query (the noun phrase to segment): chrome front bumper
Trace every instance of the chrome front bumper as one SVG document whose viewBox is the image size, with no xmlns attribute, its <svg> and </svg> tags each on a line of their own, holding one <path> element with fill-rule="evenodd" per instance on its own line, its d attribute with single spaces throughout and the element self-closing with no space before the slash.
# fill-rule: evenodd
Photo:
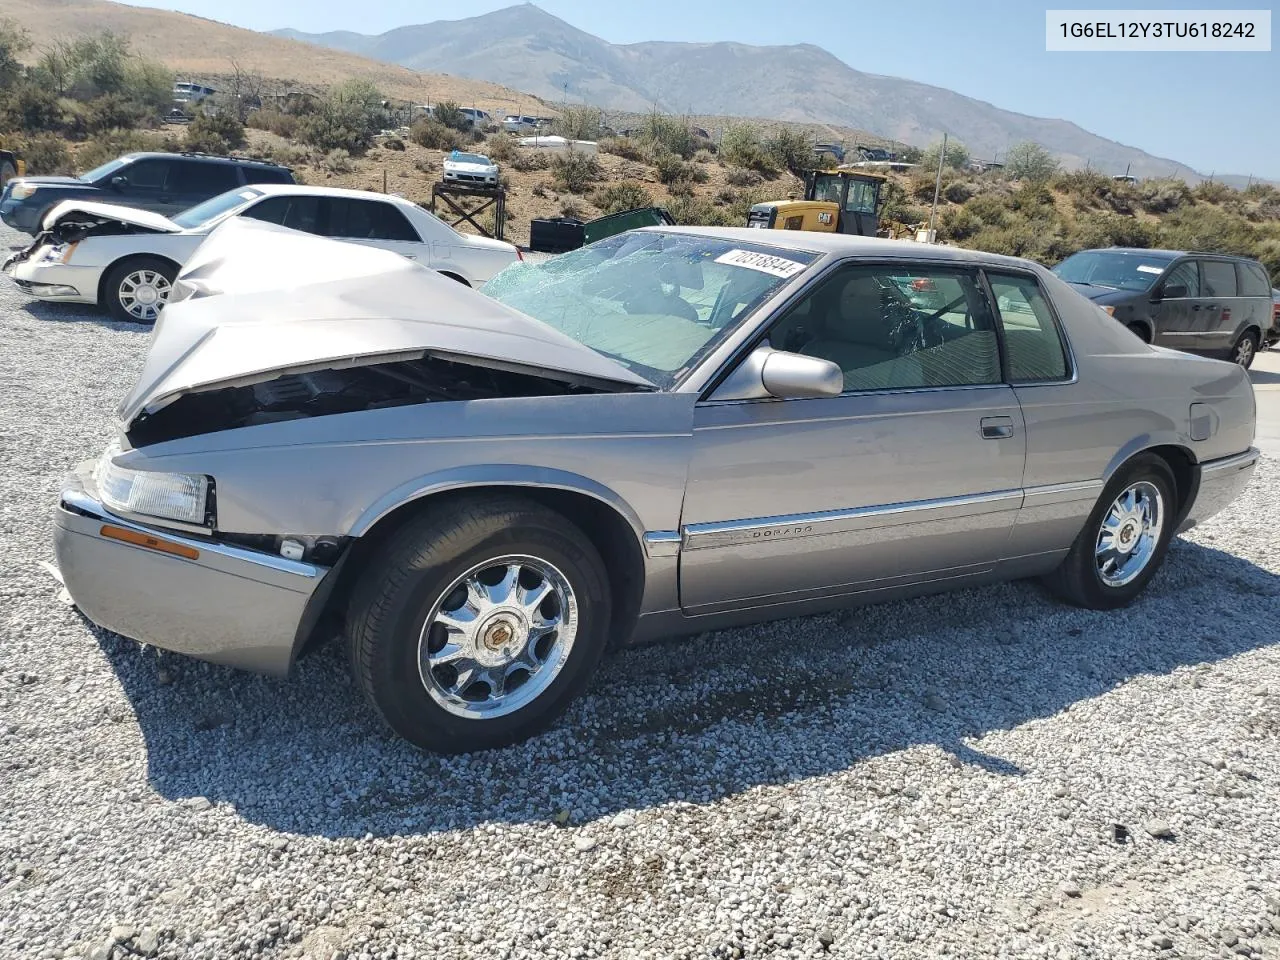
<svg viewBox="0 0 1280 960">
<path fill-rule="evenodd" d="M 1253 475 L 1260 453 L 1259 449 L 1251 447 L 1248 451 L 1228 457 L 1205 462 L 1201 466 L 1200 482 L 1196 497 L 1178 532 L 1187 530 L 1206 520 L 1225 509 L 1244 491 Z"/>
<path fill-rule="evenodd" d="M 64 584 L 81 612 L 96 624 L 137 641 L 220 664 L 276 675 L 286 675 L 299 649 L 308 605 L 330 569 L 141 525 L 111 514 L 96 497 L 89 463 L 82 464 L 65 484 L 55 516 L 55 553 Z M 193 560 L 103 536 L 105 527 L 141 534 L 198 554 Z"/>
</svg>

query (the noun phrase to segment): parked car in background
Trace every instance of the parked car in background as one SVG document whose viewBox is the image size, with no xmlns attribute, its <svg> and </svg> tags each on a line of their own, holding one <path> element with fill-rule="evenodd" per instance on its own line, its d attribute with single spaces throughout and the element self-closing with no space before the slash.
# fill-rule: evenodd
<svg viewBox="0 0 1280 960">
<path fill-rule="evenodd" d="M 1103 611 L 1133 602 L 1158 571 L 1173 535 L 1226 507 L 1246 486 L 1255 467 L 1253 390 L 1243 368 L 1150 347 L 1120 328 L 1038 264 L 961 249 L 834 234 L 654 227 L 613 236 L 544 263 L 505 270 L 481 295 L 377 250 L 339 256 L 338 245 L 239 221 L 214 234 L 180 277 L 211 291 L 168 306 L 136 385 L 122 406 L 119 439 L 69 478 L 56 509 L 55 547 L 62 579 L 85 617 L 126 637 L 233 666 L 282 674 L 318 639 L 345 634 L 357 683 L 394 730 L 423 748 L 455 752 L 506 745 L 548 726 L 586 686 L 606 649 L 615 643 L 811 613 L 862 602 L 1037 575 L 1068 602 Z M 942 294 L 937 307 L 914 308 L 899 293 L 925 278 Z"/>
<path fill-rule="evenodd" d="M 1274 304 L 1268 272 L 1259 262 L 1241 257 L 1163 250 L 1108 248 L 1077 252 L 1054 267 L 1052 271 L 1148 343 L 1230 360 L 1248 367 L 1274 324 Z"/>
<path fill-rule="evenodd" d="M 464 116 L 468 118 L 473 126 L 485 126 L 491 124 L 493 120 L 492 116 L 486 111 L 475 108 L 464 107 L 459 110 Z"/>
<path fill-rule="evenodd" d="M 45 176 L 25 176 L 11 179 L 0 195 L 0 219 L 11 227 L 32 234 L 37 233 L 46 213 L 56 204 L 64 200 L 105 202 L 168 215 L 179 212 L 236 187 L 254 184 L 287 184 L 295 181 L 288 167 L 264 161 L 190 154 L 154 153 L 130 153 L 75 177 Z"/>
<path fill-rule="evenodd" d="M 170 296 L 174 280 L 182 266 L 216 227 L 236 217 L 268 222 L 338 240 L 389 250 L 468 285 L 479 285 L 521 257 L 515 246 L 498 240 L 461 234 L 422 208 L 402 198 L 370 192 L 308 186 L 263 184 L 230 191 L 169 219 L 155 213 L 106 204 L 65 202 L 46 215 L 42 232 L 31 246 L 7 260 L 2 268 L 26 292 L 39 299 L 97 304 L 122 321 L 154 322 Z"/>
<path fill-rule="evenodd" d="M 454 150 L 443 160 L 443 181 L 448 182 L 486 186 L 497 186 L 499 181 L 499 167 L 484 155 Z"/>
<path fill-rule="evenodd" d="M 531 134 L 539 130 L 539 121 L 537 117 L 524 115 L 506 115 L 503 120 L 501 125 L 504 131 L 511 133 L 524 134 Z"/>
</svg>

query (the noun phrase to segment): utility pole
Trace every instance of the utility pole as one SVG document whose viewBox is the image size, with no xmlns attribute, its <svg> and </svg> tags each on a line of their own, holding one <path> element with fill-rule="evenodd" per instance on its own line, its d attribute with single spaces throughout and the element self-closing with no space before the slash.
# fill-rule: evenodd
<svg viewBox="0 0 1280 960">
<path fill-rule="evenodd" d="M 931 242 L 934 235 L 936 210 L 940 192 L 940 187 L 943 165 L 945 160 L 948 135 L 944 131 L 944 135 L 940 152 L 935 183 L 935 190 L 930 215 L 927 235 Z"/>
</svg>

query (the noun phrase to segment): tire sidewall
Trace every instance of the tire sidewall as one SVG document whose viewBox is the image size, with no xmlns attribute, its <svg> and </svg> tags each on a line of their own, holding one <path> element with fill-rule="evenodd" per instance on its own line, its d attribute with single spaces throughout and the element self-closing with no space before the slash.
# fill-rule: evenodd
<svg viewBox="0 0 1280 960">
<path fill-rule="evenodd" d="M 609 594 L 599 555 L 582 539 L 539 525 L 533 528 L 493 530 L 458 555 L 433 558 L 425 565 L 414 568 L 389 600 L 381 649 L 376 654 L 373 666 L 376 705 L 393 728 L 412 742 L 436 751 L 466 752 L 504 745 L 539 731 L 555 719 L 585 687 L 605 650 L 610 612 Z M 568 581 L 577 599 L 579 623 L 572 650 L 551 685 L 529 704 L 510 714 L 489 719 L 469 719 L 450 713 L 434 701 L 420 678 L 418 656 L 419 637 L 427 616 L 440 599 L 444 588 L 478 564 L 507 555 L 525 555 L 541 559 L 558 569 Z"/>
<path fill-rule="evenodd" d="M 1259 347 L 1259 338 L 1251 331 L 1246 331 L 1238 339 L 1232 348 L 1230 360 L 1248 370 L 1251 366 L 1253 361 L 1256 357 Z M 1253 344 L 1252 350 L 1247 360 L 1241 364 L 1238 359 L 1240 350 L 1242 343 L 1247 340 Z"/>
<path fill-rule="evenodd" d="M 1163 459 L 1153 455 L 1141 455 L 1122 467 L 1106 486 L 1081 534 L 1076 548 L 1079 582 L 1089 595 L 1090 605 L 1099 608 L 1113 608 L 1128 605 L 1144 590 L 1162 564 L 1172 539 L 1178 510 L 1176 486 L 1172 472 Z M 1095 558 L 1095 548 L 1102 521 L 1121 492 L 1131 485 L 1142 480 L 1154 483 L 1160 489 L 1164 515 L 1160 539 L 1152 556 L 1144 569 L 1133 581 L 1120 587 L 1109 586 L 1102 581 Z"/>
<path fill-rule="evenodd" d="M 168 279 L 172 288 L 178 272 L 171 263 L 155 257 L 133 257 L 122 262 L 111 268 L 103 285 L 103 292 L 107 310 L 114 319 L 124 322 L 147 325 L 155 322 L 138 318 L 128 313 L 120 302 L 119 293 L 123 280 L 128 274 L 144 269 L 150 269 L 160 273 Z"/>
</svg>

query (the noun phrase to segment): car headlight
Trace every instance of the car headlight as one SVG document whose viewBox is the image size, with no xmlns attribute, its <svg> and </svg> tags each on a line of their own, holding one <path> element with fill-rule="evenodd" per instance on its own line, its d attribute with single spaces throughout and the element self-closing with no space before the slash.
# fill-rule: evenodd
<svg viewBox="0 0 1280 960">
<path fill-rule="evenodd" d="M 12 186 L 10 194 L 10 198 L 16 200 L 25 200 L 34 194 L 39 186 L 35 184 L 19 183 Z"/>
<path fill-rule="evenodd" d="M 101 457 L 94 471 L 95 480 L 104 505 L 115 511 L 172 520 L 199 526 L 211 526 L 210 507 L 211 478 L 202 475 L 131 470 L 114 463 L 113 457 L 119 453 L 119 447 L 113 444 Z"/>
</svg>

